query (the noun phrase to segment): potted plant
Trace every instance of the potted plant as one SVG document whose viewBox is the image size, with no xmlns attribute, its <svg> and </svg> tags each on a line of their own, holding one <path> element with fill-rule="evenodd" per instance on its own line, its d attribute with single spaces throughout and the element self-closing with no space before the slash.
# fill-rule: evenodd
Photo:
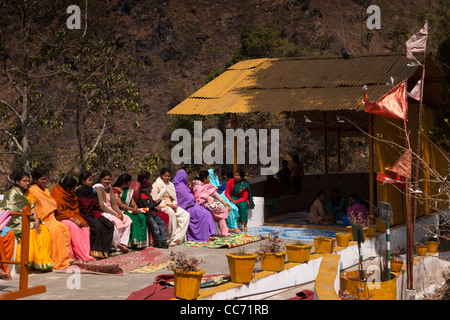
<svg viewBox="0 0 450 320">
<path fill-rule="evenodd" d="M 288 261 L 292 262 L 301 263 L 309 261 L 310 257 L 311 250 L 313 245 L 304 243 L 301 241 L 296 241 L 295 243 L 287 244 L 285 245 L 287 252 Z"/>
<path fill-rule="evenodd" d="M 315 252 L 318 253 L 332 253 L 334 249 L 335 243 L 335 238 L 328 237 L 322 236 L 317 236 L 315 237 L 314 238 L 314 244 Z"/>
<path fill-rule="evenodd" d="M 392 257 L 390 261 L 391 263 L 391 271 L 394 272 L 400 272 L 404 263 L 404 261 L 398 257 L 400 253 L 400 251 L 398 250 L 392 252 Z"/>
<path fill-rule="evenodd" d="M 285 260 L 286 254 L 286 250 L 282 240 L 276 236 L 269 235 L 265 243 L 260 245 L 259 255 L 261 262 L 261 268 L 265 271 L 273 271 L 278 272 L 284 269 Z"/>
<path fill-rule="evenodd" d="M 427 246 L 422 242 L 417 242 L 415 243 L 416 253 L 420 256 L 425 256 L 428 250 Z"/>
<path fill-rule="evenodd" d="M 258 256 L 254 253 L 245 252 L 245 249 L 240 249 L 239 252 L 231 252 L 226 254 L 227 259 L 230 272 L 231 281 L 237 283 L 246 283 L 250 282 L 254 271 L 254 266 Z"/>
<path fill-rule="evenodd" d="M 371 272 L 365 271 L 363 279 L 359 270 L 354 271 L 348 271 L 340 274 L 340 291 L 343 293 L 340 299 L 370 300 L 396 300 L 397 296 L 396 279 L 395 275 L 391 274 L 391 278 L 388 280 L 381 275 L 374 274 L 377 272 L 381 272 L 372 270 Z"/>
<path fill-rule="evenodd" d="M 174 272 L 174 294 L 176 298 L 188 300 L 197 299 L 202 278 L 205 271 L 199 268 L 200 264 L 206 262 L 202 259 L 199 259 L 194 257 L 188 258 L 185 253 L 177 252 L 178 253 L 170 252 L 171 259 L 168 268 Z"/>
<path fill-rule="evenodd" d="M 430 237 L 424 242 L 428 249 L 428 252 L 432 253 L 436 253 L 439 245 L 438 237 L 436 236 L 432 237 Z"/>
<path fill-rule="evenodd" d="M 347 232 L 338 232 L 340 233 L 336 233 L 335 235 L 337 246 L 344 247 L 348 247 L 349 242 L 352 238 L 351 234 Z"/>
</svg>

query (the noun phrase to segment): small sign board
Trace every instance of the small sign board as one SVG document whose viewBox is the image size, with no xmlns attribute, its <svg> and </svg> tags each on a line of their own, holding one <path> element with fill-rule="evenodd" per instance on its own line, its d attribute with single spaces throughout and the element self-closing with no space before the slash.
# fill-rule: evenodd
<svg viewBox="0 0 450 320">
<path fill-rule="evenodd" d="M 359 242 L 364 242 L 363 227 L 360 225 L 352 225 L 352 229 L 353 239 L 358 241 Z"/>
<path fill-rule="evenodd" d="M 379 216 L 379 220 L 382 221 L 386 223 L 390 223 L 393 215 L 392 209 L 390 203 L 380 201 L 379 204 L 379 211 L 380 209 Z"/>
</svg>

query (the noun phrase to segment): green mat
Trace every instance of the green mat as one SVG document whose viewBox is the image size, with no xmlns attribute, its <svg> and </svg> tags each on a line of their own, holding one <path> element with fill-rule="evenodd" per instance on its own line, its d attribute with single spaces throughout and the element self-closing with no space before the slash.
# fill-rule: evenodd
<svg viewBox="0 0 450 320">
<path fill-rule="evenodd" d="M 254 242 L 260 241 L 266 238 L 268 235 L 261 236 L 263 235 L 256 235 L 258 236 L 251 235 L 247 233 L 241 232 L 242 233 L 232 234 L 228 237 L 220 237 L 213 241 L 205 242 L 186 241 L 179 245 L 182 246 L 189 246 L 207 248 L 230 248 L 239 246 Z"/>
</svg>

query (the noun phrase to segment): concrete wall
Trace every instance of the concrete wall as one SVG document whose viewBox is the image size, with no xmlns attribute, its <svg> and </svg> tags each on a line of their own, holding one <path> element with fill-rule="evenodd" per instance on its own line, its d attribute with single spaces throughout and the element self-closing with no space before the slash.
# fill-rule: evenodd
<svg viewBox="0 0 450 320">
<path fill-rule="evenodd" d="M 346 172 L 344 173 L 329 173 L 325 174 L 321 173 L 311 174 L 305 174 L 302 184 L 301 194 L 297 195 L 283 195 L 277 208 L 277 213 L 284 213 L 296 211 L 302 211 L 308 208 L 312 201 L 316 198 L 316 194 L 318 190 L 326 191 L 327 197 L 330 197 L 332 189 L 336 188 L 340 189 L 340 192 L 343 197 L 347 198 L 349 194 L 356 193 L 360 198 L 369 200 L 369 172 Z M 249 180 L 252 190 L 252 195 L 255 196 L 262 197 L 263 184 L 266 179 L 265 177 L 259 177 L 254 179 Z"/>
</svg>

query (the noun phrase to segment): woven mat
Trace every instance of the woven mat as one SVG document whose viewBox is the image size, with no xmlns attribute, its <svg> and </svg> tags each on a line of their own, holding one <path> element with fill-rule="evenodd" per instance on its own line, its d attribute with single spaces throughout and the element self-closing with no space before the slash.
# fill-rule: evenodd
<svg viewBox="0 0 450 320">
<path fill-rule="evenodd" d="M 266 238 L 267 235 L 262 236 L 260 235 L 251 235 L 247 233 L 241 232 L 242 233 L 232 234 L 228 237 L 223 237 L 215 239 L 217 240 L 206 242 L 202 242 L 186 241 L 179 245 L 182 246 L 189 246 L 207 248 L 231 248 L 243 245 L 254 242 L 260 241 Z"/>
<path fill-rule="evenodd" d="M 74 272 L 102 274 L 117 275 L 124 275 L 132 271 L 143 267 L 150 266 L 155 270 L 151 272 L 154 272 L 164 268 L 170 259 L 170 256 L 159 251 L 152 247 L 150 247 L 139 251 L 135 251 L 125 254 L 116 255 L 107 259 L 103 259 L 83 262 L 81 261 L 75 261 L 64 271 L 69 272 Z M 145 273 L 150 273 L 150 269 Z"/>
</svg>

